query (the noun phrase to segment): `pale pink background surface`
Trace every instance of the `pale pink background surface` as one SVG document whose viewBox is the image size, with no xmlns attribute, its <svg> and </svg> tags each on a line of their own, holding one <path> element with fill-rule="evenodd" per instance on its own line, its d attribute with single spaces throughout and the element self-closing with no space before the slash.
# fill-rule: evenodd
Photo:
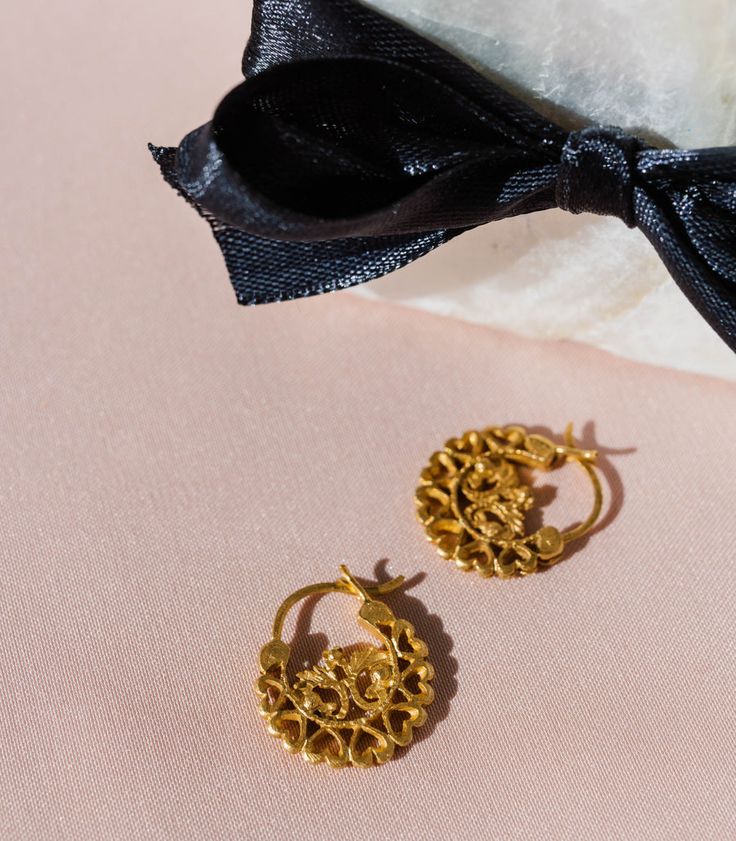
<svg viewBox="0 0 736 841">
<path fill-rule="evenodd" d="M 157 2 L 51 4 L 14 0 L 0 35 L 4 65 L 0 321 L 0 839 L 371 839 L 723 839 L 735 837 L 734 469 L 734 386 L 639 366 L 574 345 L 544 345 L 342 295 L 252 310 L 236 307 L 216 248 L 204 224 L 160 182 L 143 142 L 172 142 L 206 116 L 236 75 L 248 14 L 235 0 L 220 4 Z M 405 572 L 413 587 L 387 600 L 430 642 L 438 697 L 425 732 L 404 754 L 380 770 L 332 772 L 287 755 L 265 732 L 252 693 L 257 657 L 280 599 L 303 584 L 335 577 L 342 559 L 365 577 Z M 462 574 L 434 554 L 413 518 L 412 491 L 423 461 L 446 437 L 476 425 L 514 421 L 561 431 L 569 418 L 603 451 L 610 508 L 602 529 L 551 572 L 509 583 Z M 352 601 L 333 596 L 300 616 L 304 655 L 356 637 Z M 573 520 L 589 502 L 584 479 L 571 468 L 539 481 L 561 486 L 546 521 Z"/>
</svg>

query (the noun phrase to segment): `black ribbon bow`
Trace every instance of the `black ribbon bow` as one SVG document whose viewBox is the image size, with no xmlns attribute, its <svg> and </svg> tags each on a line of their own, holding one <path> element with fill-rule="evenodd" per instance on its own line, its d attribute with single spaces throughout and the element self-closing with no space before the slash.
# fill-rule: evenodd
<svg viewBox="0 0 736 841">
<path fill-rule="evenodd" d="M 681 289 L 724 340 L 736 351 L 736 147 L 695 150 L 657 149 L 617 128 L 593 126 L 569 133 L 547 120 L 443 49 L 353 0 L 255 0 L 251 34 L 242 63 L 246 80 L 226 96 L 209 123 L 187 135 L 178 148 L 150 147 L 166 178 L 208 221 L 220 246 L 240 304 L 257 304 L 317 294 L 356 284 L 392 272 L 466 230 L 496 219 L 553 208 L 615 216 L 646 234 Z"/>
</svg>

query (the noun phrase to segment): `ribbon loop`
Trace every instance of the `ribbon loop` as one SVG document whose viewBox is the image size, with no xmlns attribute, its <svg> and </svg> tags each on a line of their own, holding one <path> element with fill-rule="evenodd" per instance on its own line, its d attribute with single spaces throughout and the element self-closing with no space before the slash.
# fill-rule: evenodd
<svg viewBox="0 0 736 841">
<path fill-rule="evenodd" d="M 642 141 L 615 127 L 591 126 L 578 131 L 571 132 L 563 148 L 556 186 L 556 200 L 559 208 L 575 214 L 586 212 L 615 216 L 622 219 L 628 227 L 633 228 L 636 224 L 633 207 L 633 191 L 636 156 L 641 149 L 646 148 Z"/>
</svg>

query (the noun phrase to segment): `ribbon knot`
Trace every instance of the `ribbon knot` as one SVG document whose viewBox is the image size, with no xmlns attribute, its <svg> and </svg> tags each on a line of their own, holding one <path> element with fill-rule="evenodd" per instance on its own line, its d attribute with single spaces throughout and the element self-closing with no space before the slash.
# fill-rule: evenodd
<svg viewBox="0 0 736 841">
<path fill-rule="evenodd" d="M 556 185 L 556 200 L 558 207 L 575 214 L 586 212 L 620 217 L 630 229 L 636 226 L 633 204 L 633 192 L 637 152 L 647 147 L 642 141 L 615 127 L 591 126 L 570 133 L 563 148 Z"/>
</svg>

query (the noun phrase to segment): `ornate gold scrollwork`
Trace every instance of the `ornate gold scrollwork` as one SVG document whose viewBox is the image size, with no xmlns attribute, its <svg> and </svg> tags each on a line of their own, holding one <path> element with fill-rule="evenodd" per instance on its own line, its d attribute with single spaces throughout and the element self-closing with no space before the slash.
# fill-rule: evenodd
<svg viewBox="0 0 736 841">
<path fill-rule="evenodd" d="M 443 449 L 433 453 L 423 471 L 415 495 L 417 514 L 429 540 L 434 543 L 443 557 L 453 560 L 462 570 L 475 570 L 483 576 L 509 577 L 515 574 L 525 575 L 536 571 L 540 565 L 550 565 L 560 558 L 566 544 L 588 532 L 599 516 L 602 504 L 601 485 L 594 467 L 597 452 L 576 448 L 570 424 L 565 431 L 565 445 L 559 445 L 538 434 L 530 434 L 521 426 L 491 427 L 482 431 L 470 431 L 448 441 Z M 590 478 L 594 492 L 594 506 L 588 518 L 576 528 L 563 532 L 552 526 L 544 526 L 532 533 L 526 533 L 525 514 L 532 508 L 534 501 L 531 488 L 521 482 L 518 466 L 548 470 L 570 461 L 578 463 Z"/>
<path fill-rule="evenodd" d="M 271 641 L 262 648 L 260 658 L 261 674 L 256 685 L 261 711 L 271 733 L 279 738 L 288 751 L 299 754 L 312 763 L 326 762 L 333 767 L 355 766 L 364 767 L 384 763 L 392 757 L 395 747 L 410 744 L 414 729 L 426 722 L 426 706 L 432 702 L 434 695 L 430 682 L 434 673 L 432 665 L 427 661 L 428 649 L 409 622 L 396 618 L 387 605 L 372 597 L 394 590 L 403 583 L 403 576 L 374 587 L 363 587 L 343 565 L 342 577 L 335 582 L 310 585 L 289 596 L 277 612 Z M 361 646 L 349 653 L 339 648 L 326 650 L 320 663 L 297 674 L 293 683 L 288 682 L 287 669 L 291 648 L 281 638 L 283 623 L 289 608 L 312 593 L 347 592 L 362 599 L 358 617 L 381 641 L 381 646 Z"/>
</svg>

